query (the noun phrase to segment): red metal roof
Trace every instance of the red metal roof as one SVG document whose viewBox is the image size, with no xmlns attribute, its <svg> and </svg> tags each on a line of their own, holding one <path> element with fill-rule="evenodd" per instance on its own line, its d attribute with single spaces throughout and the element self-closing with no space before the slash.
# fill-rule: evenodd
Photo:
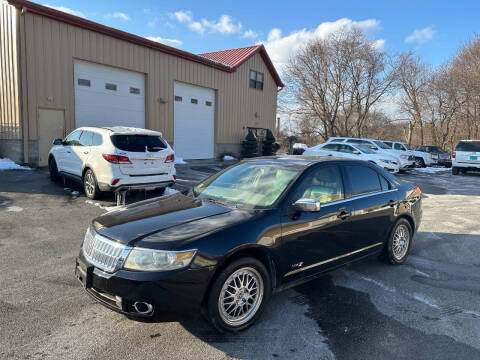
<svg viewBox="0 0 480 360">
<path fill-rule="evenodd" d="M 258 52 L 261 56 L 275 81 L 278 87 L 282 87 L 284 86 L 275 68 L 268 55 L 264 46 L 260 44 L 260 45 L 249 46 L 240 48 L 216 51 L 198 54 L 203 57 L 225 65 L 229 66 L 234 69 L 238 68 L 239 66 L 252 56 Z"/>
<path fill-rule="evenodd" d="M 172 55 L 209 66 L 227 72 L 234 72 L 238 66 L 259 50 L 277 85 L 282 87 L 284 86 L 280 79 L 263 46 L 261 45 L 244 48 L 243 49 L 254 48 L 250 52 L 237 61 L 234 67 L 220 60 L 207 56 L 209 54 L 215 54 L 215 52 L 198 55 L 172 47 L 129 33 L 113 28 L 79 17 L 25 0 L 7 0 L 11 5 L 24 10 L 70 24 L 110 36 L 119 39 L 147 47 Z M 233 49 L 231 50 L 225 50 L 225 52 L 230 52 L 241 49 Z"/>
</svg>

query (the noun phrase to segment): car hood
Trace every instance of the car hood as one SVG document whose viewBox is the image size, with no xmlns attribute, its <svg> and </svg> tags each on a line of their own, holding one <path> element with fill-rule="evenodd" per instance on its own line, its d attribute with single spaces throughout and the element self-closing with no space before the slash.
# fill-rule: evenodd
<svg viewBox="0 0 480 360">
<path fill-rule="evenodd" d="M 230 224 L 237 223 L 251 216 L 249 211 L 234 209 L 206 201 L 192 200 L 196 202 L 194 207 L 186 201 L 184 207 L 180 206 L 172 211 L 165 211 L 163 204 L 156 202 L 146 202 L 140 206 L 116 210 L 105 214 L 93 220 L 93 226 L 99 234 L 128 245 L 142 246 L 156 248 L 160 242 L 163 249 L 168 249 L 175 243 L 220 229 Z"/>
</svg>

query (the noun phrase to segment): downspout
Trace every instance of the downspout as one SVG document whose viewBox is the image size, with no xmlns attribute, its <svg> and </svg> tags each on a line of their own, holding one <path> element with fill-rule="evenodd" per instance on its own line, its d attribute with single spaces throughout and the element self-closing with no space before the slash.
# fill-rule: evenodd
<svg viewBox="0 0 480 360">
<path fill-rule="evenodd" d="M 22 7 L 19 19 L 19 28 L 20 32 L 19 41 L 20 45 L 19 60 L 19 65 L 20 69 L 19 73 L 20 81 L 21 116 L 21 120 L 23 137 L 24 163 L 29 164 L 29 127 L 28 104 L 28 100 L 27 71 L 27 63 L 26 40 L 27 32 L 26 34 L 25 17 L 23 16 L 27 11 L 27 7 Z"/>
</svg>

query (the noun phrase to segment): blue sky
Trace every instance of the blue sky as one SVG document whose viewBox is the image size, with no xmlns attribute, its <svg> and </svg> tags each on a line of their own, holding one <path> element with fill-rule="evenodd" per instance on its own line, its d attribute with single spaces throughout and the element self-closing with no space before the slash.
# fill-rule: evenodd
<svg viewBox="0 0 480 360">
<path fill-rule="evenodd" d="M 450 58 L 459 46 L 472 37 L 475 32 L 480 32 L 480 1 L 390 1 L 386 0 L 364 1 L 335 1 L 325 0 L 277 2 L 253 1 L 140 1 L 46 0 L 40 4 L 57 7 L 100 23 L 175 46 L 194 53 L 244 46 L 264 42 L 274 63 L 280 67 L 286 60 L 289 54 L 311 38 L 325 36 L 339 26 L 360 26 L 387 51 L 396 52 L 412 50 L 433 65 L 438 65 Z"/>
</svg>

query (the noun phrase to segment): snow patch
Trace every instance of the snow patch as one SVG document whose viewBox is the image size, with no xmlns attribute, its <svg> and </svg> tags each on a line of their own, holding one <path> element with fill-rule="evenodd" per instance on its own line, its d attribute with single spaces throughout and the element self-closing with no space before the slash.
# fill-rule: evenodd
<svg viewBox="0 0 480 360">
<path fill-rule="evenodd" d="M 170 195 L 174 194 L 178 192 L 178 190 L 177 190 L 167 187 L 164 192 L 163 195 L 164 196 Z"/>
<path fill-rule="evenodd" d="M 123 207 L 121 206 L 105 206 L 97 202 L 90 200 L 86 200 L 85 202 L 90 205 L 96 206 L 107 211 L 108 212 L 116 210 L 123 209 Z"/>
<path fill-rule="evenodd" d="M 175 156 L 174 163 L 175 164 L 186 164 L 186 163 L 183 159 L 183 158 L 179 156 Z"/>
<path fill-rule="evenodd" d="M 234 157 L 229 155 L 225 155 L 223 158 L 224 161 L 227 161 L 238 160 Z"/>
<path fill-rule="evenodd" d="M 10 159 L 6 158 L 0 158 L 0 171 L 3 170 L 33 170 L 30 168 L 25 166 L 21 166 L 17 164 Z"/>
<path fill-rule="evenodd" d="M 425 168 L 415 168 L 414 170 L 418 172 L 425 173 L 431 173 L 429 174 L 436 173 L 445 172 L 451 170 L 447 168 L 431 167 L 427 167 Z"/>
<path fill-rule="evenodd" d="M 8 212 L 19 212 L 23 211 L 23 208 L 16 206 L 9 206 L 11 207 L 7 207 L 6 210 Z"/>
</svg>

